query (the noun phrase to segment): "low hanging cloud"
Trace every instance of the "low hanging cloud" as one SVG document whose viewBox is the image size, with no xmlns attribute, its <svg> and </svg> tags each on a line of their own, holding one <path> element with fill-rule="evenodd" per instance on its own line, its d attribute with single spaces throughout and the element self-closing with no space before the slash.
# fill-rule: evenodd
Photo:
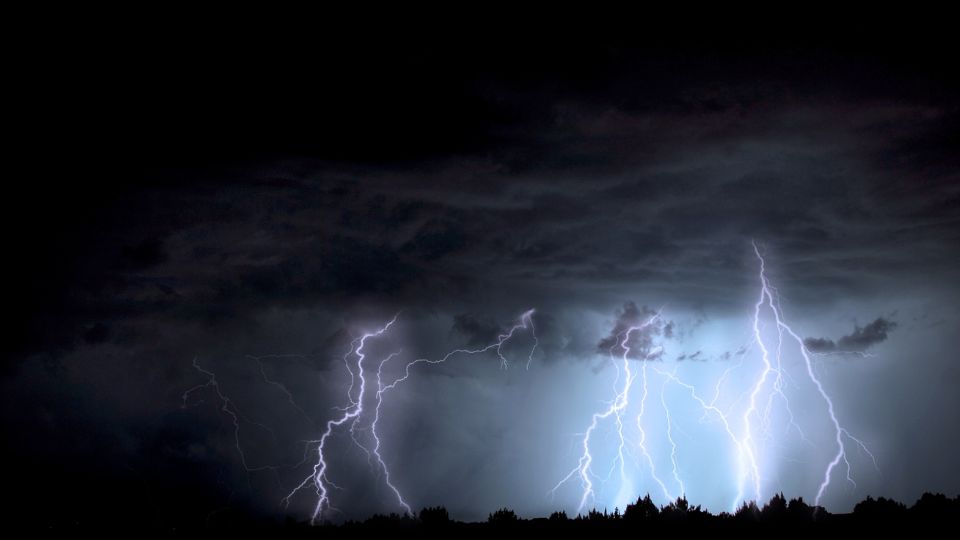
<svg viewBox="0 0 960 540">
<path fill-rule="evenodd" d="M 817 353 L 862 353 L 872 346 L 886 340 L 889 333 L 897 326 L 896 322 L 882 317 L 879 317 L 872 322 L 864 326 L 856 325 L 853 332 L 840 338 L 836 341 L 826 338 L 806 338 L 803 343 L 809 351 Z"/>
</svg>

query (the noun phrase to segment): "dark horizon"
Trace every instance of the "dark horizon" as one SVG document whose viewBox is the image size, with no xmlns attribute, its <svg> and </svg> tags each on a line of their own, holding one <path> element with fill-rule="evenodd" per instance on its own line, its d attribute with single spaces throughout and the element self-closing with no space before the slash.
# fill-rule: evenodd
<svg viewBox="0 0 960 540">
<path fill-rule="evenodd" d="M 229 523 L 342 522 L 442 506 L 455 519 L 480 522 L 496 507 L 527 515 L 621 508 L 648 492 L 659 508 L 685 494 L 691 505 L 719 514 L 782 492 L 838 515 L 850 513 L 868 495 L 913 502 L 926 493 L 960 494 L 960 367 L 960 81 L 951 30 L 931 21 L 902 21 L 900 30 L 837 22 L 829 36 L 772 27 L 755 38 L 720 25 L 690 26 L 687 35 L 645 32 L 635 40 L 566 33 L 421 33 L 405 28 L 331 31 L 326 18 L 321 28 L 243 27 L 194 21 L 101 30 L 57 26 L 47 48 L 15 54 L 17 162 L 4 214 L 10 320 L 0 374 L 4 462 L 10 463 L 11 516 L 42 526 L 136 521 L 158 530 L 203 527 L 209 516 L 230 515 Z"/>
<path fill-rule="evenodd" d="M 911 505 L 883 497 L 875 498 L 868 496 L 847 513 L 831 513 L 822 507 L 808 505 L 802 497 L 789 499 L 780 492 L 760 506 L 754 501 L 745 502 L 734 512 L 711 513 L 681 497 L 663 506 L 657 506 L 648 494 L 627 505 L 625 509 L 604 510 L 592 509 L 584 513 L 569 515 L 564 511 L 556 511 L 546 516 L 520 516 L 508 508 L 499 508 L 489 513 L 485 520 L 461 521 L 451 516 L 445 507 L 425 507 L 411 514 L 375 514 L 364 519 L 343 521 L 327 520 L 321 523 L 297 520 L 289 516 L 282 520 L 276 517 L 256 519 L 253 515 L 235 511 L 212 513 L 205 518 L 206 528 L 227 530 L 242 527 L 252 527 L 264 530 L 308 533 L 318 527 L 321 533 L 348 534 L 381 530 L 395 532 L 463 533 L 500 532 L 535 532 L 592 529 L 631 528 L 648 532 L 666 528 L 689 528 L 751 532 L 762 526 L 766 531 L 788 526 L 795 533 L 797 527 L 808 532 L 827 532 L 843 530 L 867 531 L 882 527 L 909 527 L 919 528 L 945 526 L 955 523 L 960 507 L 960 496 L 951 499 L 942 494 L 924 493 Z"/>
</svg>

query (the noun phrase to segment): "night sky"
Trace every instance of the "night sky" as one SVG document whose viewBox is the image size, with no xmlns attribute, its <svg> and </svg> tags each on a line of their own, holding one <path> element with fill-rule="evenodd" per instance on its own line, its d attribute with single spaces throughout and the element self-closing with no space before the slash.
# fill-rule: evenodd
<svg viewBox="0 0 960 540">
<path fill-rule="evenodd" d="M 583 488 L 577 477 L 551 491 L 579 463 L 584 429 L 616 396 L 621 354 L 635 371 L 648 364 L 647 443 L 657 473 L 676 497 L 668 426 L 687 498 L 714 511 L 729 511 L 737 493 L 737 458 L 720 426 L 663 373 L 676 373 L 709 399 L 721 374 L 733 366 L 717 404 L 732 411 L 736 432 L 763 358 L 752 327 L 761 285 L 759 252 L 785 322 L 805 341 L 816 375 L 833 400 L 838 419 L 877 459 L 846 438 L 851 478 L 841 462 L 821 502 L 830 511 L 844 512 L 870 493 L 912 502 L 924 491 L 959 493 L 960 373 L 955 352 L 960 345 L 960 99 L 957 68 L 946 35 L 934 27 L 920 40 L 858 35 L 830 42 L 695 40 L 640 43 L 600 42 L 561 35 L 539 38 L 287 35 L 213 38 L 131 30 L 114 37 L 90 36 L 27 64 L 21 140 L 39 146 L 20 154 L 27 167 L 10 180 L 4 211 L 7 326 L 0 377 L 6 492 L 23 518 L 49 523 L 132 522 L 160 528 L 209 524 L 233 516 L 309 520 L 317 500 L 311 488 L 281 502 L 310 472 L 317 452 L 309 445 L 349 404 L 351 341 L 397 317 L 389 332 L 365 348 L 370 367 L 397 351 L 387 370 L 396 377 L 407 361 L 487 346 L 530 311 L 537 338 L 524 327 L 502 348 L 506 370 L 494 351 L 414 366 L 408 379 L 385 395 L 378 427 L 391 478 L 413 508 L 444 504 L 459 519 L 480 519 L 504 505 L 527 517 L 577 510 Z M 836 444 L 823 401 L 809 380 L 797 342 L 783 340 L 784 388 L 800 431 L 791 427 L 783 401 L 774 396 L 768 431 L 756 444 L 765 470 L 761 494 L 813 499 Z M 403 510 L 368 459 L 371 394 L 366 395 L 356 443 L 338 427 L 327 449 L 333 520 Z M 660 505 L 668 501 L 637 448 L 635 393 L 628 412 L 628 483 L 617 473 L 615 424 L 603 422 L 592 440 L 596 492 L 588 507 L 612 508 L 649 492 Z M 631 351 L 614 351 L 624 330 L 657 314 L 657 322 L 635 335 Z M 759 320 L 763 341 L 777 346 L 777 326 L 769 310 Z M 215 390 L 227 396 L 240 418 L 237 432 Z M 184 392 L 209 381 L 194 364 L 216 375 L 219 386 Z"/>
</svg>

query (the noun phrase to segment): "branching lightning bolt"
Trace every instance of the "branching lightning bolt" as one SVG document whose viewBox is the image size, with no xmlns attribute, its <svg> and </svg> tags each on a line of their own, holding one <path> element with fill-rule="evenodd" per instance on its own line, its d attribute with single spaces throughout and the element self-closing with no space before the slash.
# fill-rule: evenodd
<svg viewBox="0 0 960 540">
<path fill-rule="evenodd" d="M 192 365 L 199 372 L 207 377 L 207 382 L 195 386 L 185 391 L 182 396 L 182 408 L 186 408 L 191 395 L 198 391 L 208 388 L 213 390 L 221 404 L 220 410 L 232 419 L 234 445 L 240 458 L 241 464 L 246 472 L 253 472 L 276 469 L 271 465 L 265 465 L 253 467 L 249 465 L 247 457 L 240 440 L 241 420 L 256 426 L 273 435 L 273 431 L 268 426 L 251 420 L 242 414 L 233 401 L 223 391 L 214 373 L 201 367 L 198 361 L 195 357 Z"/>
<path fill-rule="evenodd" d="M 876 468 L 876 459 L 864 443 L 841 425 L 832 400 L 816 372 L 815 367 L 801 337 L 785 322 L 779 304 L 778 292 L 768 281 L 765 262 L 755 242 L 752 247 L 759 262 L 760 292 L 754 306 L 751 326 L 752 342 L 759 350 L 760 368 L 749 384 L 746 391 L 723 409 L 718 405 L 725 384 L 732 372 L 745 366 L 742 360 L 726 368 L 717 380 L 710 400 L 703 399 L 693 385 L 682 380 L 675 371 L 668 371 L 643 361 L 638 374 L 633 373 L 625 355 L 615 381 L 615 398 L 605 410 L 595 413 L 581 441 L 582 451 L 577 466 L 550 490 L 550 494 L 575 477 L 579 477 L 583 490 L 579 499 L 578 512 L 582 512 L 590 501 L 596 498 L 593 471 L 594 457 L 591 451 L 591 440 L 601 421 L 614 417 L 618 443 L 614 466 L 620 465 L 622 486 L 629 484 L 623 466 L 625 444 L 622 419 L 635 378 L 641 379 L 637 428 L 639 432 L 638 447 L 650 471 L 652 478 L 668 500 L 672 498 L 666 485 L 656 474 L 653 457 L 647 446 L 643 418 L 648 411 L 646 401 L 649 394 L 647 369 L 663 378 L 660 388 L 660 400 L 666 424 L 666 438 L 669 443 L 673 481 L 683 494 L 685 488 L 678 456 L 679 447 L 673 434 L 674 418 L 665 395 L 667 384 L 674 384 L 682 388 L 702 411 L 701 421 L 713 418 L 719 420 L 737 458 L 736 491 L 733 508 L 744 502 L 748 484 L 753 500 L 761 500 L 763 487 L 767 480 L 761 458 L 762 448 L 760 443 L 773 439 L 773 409 L 777 403 L 782 403 L 789 429 L 795 431 L 804 443 L 812 445 L 793 413 L 786 390 L 789 386 L 798 387 L 782 360 L 785 340 L 797 343 L 803 360 L 804 374 L 816 389 L 816 394 L 826 407 L 836 449 L 827 464 L 815 497 L 815 504 L 819 505 L 830 484 L 835 469 L 842 463 L 846 470 L 846 479 L 854 485 L 845 442 L 850 441 L 869 457 Z M 775 346 L 768 344 L 763 335 L 762 318 L 769 312 L 773 318 L 777 333 Z M 625 348 L 629 333 L 637 328 L 629 329 L 619 344 Z M 743 400 L 745 404 L 736 414 L 733 407 Z"/>
<path fill-rule="evenodd" d="M 383 400 L 384 385 L 382 383 L 382 374 L 384 366 L 393 358 L 398 354 L 395 353 L 388 356 L 383 360 L 379 364 L 376 377 L 377 383 L 377 387 L 374 418 L 371 425 L 371 434 L 375 441 L 373 453 L 383 474 L 385 483 L 397 498 L 398 502 L 407 514 L 412 514 L 411 508 L 405 500 L 397 487 L 392 483 L 389 470 L 380 452 L 381 446 L 381 440 L 377 432 L 377 428 L 380 418 L 380 410 Z"/>
<path fill-rule="evenodd" d="M 327 477 L 328 467 L 325 455 L 325 445 L 335 428 L 353 421 L 363 413 L 363 399 L 366 388 L 366 378 L 364 373 L 363 364 L 365 357 L 363 350 L 367 340 L 373 338 L 381 336 L 395 323 L 398 316 L 394 316 L 387 324 L 374 332 L 365 334 L 353 343 L 358 343 L 355 349 L 350 350 L 357 359 L 356 364 L 357 370 L 355 375 L 346 360 L 350 354 L 345 355 L 345 361 L 351 376 L 351 384 L 348 390 L 348 398 L 351 403 L 342 413 L 340 417 L 327 421 L 325 430 L 318 441 L 310 441 L 316 444 L 317 460 L 310 474 L 284 498 L 284 503 L 288 505 L 292 497 L 301 490 L 311 485 L 314 487 L 317 498 L 311 518 L 312 523 L 321 517 L 324 511 L 333 508 L 330 503 L 328 485 L 333 485 Z M 351 394 L 354 384 L 354 377 L 359 378 L 359 397 L 354 400 Z"/>
<path fill-rule="evenodd" d="M 532 317 L 534 310 L 529 310 L 521 315 L 519 322 L 497 337 L 496 341 L 480 349 L 456 349 L 437 359 L 420 358 L 407 363 L 401 376 L 388 383 L 384 384 L 384 370 L 388 363 L 401 353 L 395 351 L 378 362 L 375 374 L 376 387 L 373 396 L 373 417 L 369 430 L 373 443 L 372 448 L 367 448 L 359 438 L 359 423 L 365 412 L 364 406 L 369 390 L 365 362 L 367 358 L 364 348 L 368 340 L 384 335 L 397 320 L 396 316 L 375 332 L 365 334 L 351 343 L 351 349 L 344 357 L 344 362 L 350 377 L 350 384 L 347 390 L 348 405 L 337 409 L 342 415 L 327 422 L 325 430 L 319 439 L 308 443 L 316 444 L 317 460 L 310 475 L 303 479 L 283 500 L 288 505 L 292 497 L 305 488 L 313 486 L 317 499 L 311 519 L 315 521 L 321 517 L 325 511 L 335 509 L 331 506 L 328 486 L 333 486 L 328 477 L 329 467 L 326 457 L 326 446 L 335 429 L 344 425 L 349 425 L 348 431 L 353 442 L 365 452 L 369 460 L 376 463 L 386 485 L 395 496 L 400 507 L 408 514 L 412 514 L 412 509 L 392 479 L 390 470 L 382 454 L 383 442 L 378 431 L 384 394 L 408 379 L 414 366 L 421 363 L 434 364 L 442 363 L 457 355 L 475 355 L 492 351 L 496 354 L 503 370 L 510 366 L 502 348 L 520 330 L 530 330 L 534 343 L 527 359 L 527 366 L 531 362 L 538 343 L 535 333 Z"/>
<path fill-rule="evenodd" d="M 620 359 L 622 366 L 618 372 L 617 381 L 623 376 L 623 385 L 616 393 L 606 410 L 594 413 L 582 439 L 582 453 L 575 468 L 556 484 L 550 493 L 554 493 L 558 488 L 578 475 L 583 489 L 578 507 L 578 513 L 583 511 L 588 501 L 595 497 L 591 466 L 594 459 L 590 447 L 591 438 L 602 420 L 613 417 L 616 422 L 618 439 L 618 460 L 621 472 L 621 480 L 626 482 L 626 473 L 624 467 L 624 452 L 626 441 L 623 431 L 622 416 L 629 404 L 629 395 L 636 376 L 631 371 L 629 356 L 631 352 L 629 341 L 632 333 L 643 330 L 658 320 L 660 316 L 659 312 L 640 325 L 631 327 L 624 331 L 618 346 L 624 351 Z M 644 445 L 644 437 L 641 426 L 641 438 L 639 446 L 646 457 L 651 468 L 651 474 L 667 494 L 666 486 L 657 478 L 652 461 Z M 646 363 L 646 358 L 641 358 L 641 362 Z M 638 419 L 639 426 L 642 412 Z M 646 381 L 644 373 L 644 386 Z"/>
<path fill-rule="evenodd" d="M 851 435 L 841 424 L 837 416 L 833 402 L 813 368 L 811 357 L 801 337 L 790 327 L 784 321 L 775 296 L 776 292 L 768 283 L 765 272 L 765 262 L 755 241 L 752 248 L 760 263 L 761 296 L 756 305 L 754 328 L 759 345 L 766 355 L 767 350 L 760 335 L 759 320 L 761 305 L 766 304 L 773 316 L 780 336 L 784 331 L 796 341 L 803 359 L 807 375 L 825 404 L 834 433 L 834 439 L 836 443 L 836 452 L 826 467 L 815 498 L 815 505 L 819 506 L 821 500 L 830 484 L 833 471 L 843 460 L 847 470 L 847 479 L 855 485 L 850 474 L 850 464 L 846 453 L 845 438 L 853 441 L 868 454 L 876 466 L 876 461 L 864 443 Z M 745 416 L 748 443 L 753 439 L 748 418 Z M 759 472 L 755 472 L 756 491 L 759 499 Z M 747 452 L 753 452 L 748 445 Z"/>
<path fill-rule="evenodd" d="M 387 384 L 383 384 L 383 369 L 393 355 L 383 360 L 378 367 L 377 380 L 376 404 L 374 414 L 374 420 L 371 426 L 371 434 L 375 441 L 373 453 L 383 474 L 385 483 L 394 494 L 400 505 L 407 513 L 411 513 L 409 504 L 405 500 L 400 491 L 392 482 L 389 469 L 380 453 L 381 441 L 377 428 L 380 417 L 380 412 L 384 394 L 388 391 L 394 389 L 410 377 L 412 368 L 419 364 L 441 364 L 458 355 L 478 355 L 494 350 L 501 363 L 501 368 L 506 369 L 509 365 L 507 359 L 503 353 L 503 346 L 518 332 L 522 330 L 529 330 L 534 343 L 527 359 L 527 365 L 528 369 L 539 342 L 536 337 L 535 328 L 532 317 L 535 311 L 531 309 L 522 314 L 518 323 L 514 324 L 505 332 L 498 335 L 496 341 L 479 349 L 456 349 L 437 359 L 418 358 L 407 363 L 403 370 L 403 374 Z"/>
<path fill-rule="evenodd" d="M 673 437 L 673 421 L 670 410 L 665 398 L 665 388 L 670 379 L 666 379 L 663 384 L 660 394 L 662 407 L 666 418 L 667 432 L 667 437 L 671 445 L 671 456 L 672 472 L 674 479 L 679 486 L 682 494 L 686 492 L 684 483 L 679 473 L 679 467 L 677 457 L 677 445 Z"/>
<path fill-rule="evenodd" d="M 826 410 L 831 435 L 830 454 L 817 489 L 813 504 L 819 506 L 839 468 L 846 470 L 846 480 L 855 486 L 848 449 L 854 446 L 869 458 L 878 470 L 876 456 L 841 424 L 834 403 L 817 372 L 816 355 L 807 349 L 803 340 L 784 320 L 777 289 L 768 281 L 766 263 L 755 241 L 752 248 L 759 262 L 759 295 L 753 305 L 749 346 L 756 345 L 759 366 L 743 359 L 748 349 L 742 346 L 737 363 L 726 367 L 705 399 L 695 386 L 683 380 L 676 371 L 661 368 L 662 347 L 631 345 L 631 338 L 662 321 L 661 312 L 618 333 L 609 355 L 616 372 L 610 401 L 603 401 L 605 408 L 592 414 L 586 430 L 580 434 L 580 454 L 575 466 L 551 489 L 550 494 L 576 478 L 580 487 L 577 510 L 580 514 L 605 493 L 604 486 L 619 468 L 620 491 L 616 499 L 635 496 L 627 465 L 629 456 L 640 470 L 648 471 L 650 480 L 668 501 L 673 499 L 672 487 L 685 497 L 688 484 L 683 477 L 681 441 L 674 436 L 685 424 L 676 409 L 671 410 L 667 389 L 672 385 L 680 390 L 669 397 L 689 398 L 702 413 L 700 421 L 718 420 L 736 458 L 734 509 L 751 498 L 759 502 L 771 479 L 766 451 L 777 442 L 775 435 L 795 432 L 804 443 L 812 446 L 793 412 L 788 395 L 802 388 L 815 388 L 815 396 Z M 372 469 L 406 515 L 414 512 L 392 475 L 383 451 L 388 442 L 380 432 L 384 423 L 382 409 L 387 393 L 407 381 L 419 365 L 441 364 L 456 357 L 495 354 L 502 370 L 510 368 L 508 343 L 518 334 L 526 333 L 532 342 L 524 367 L 529 370 L 539 346 L 531 308 L 486 345 L 478 348 L 456 348 L 437 358 L 416 358 L 397 365 L 402 351 L 393 352 L 381 358 L 372 358 L 368 351 L 370 342 L 390 332 L 399 314 L 377 329 L 354 338 L 342 360 L 349 376 L 345 405 L 334 408 L 335 416 L 325 422 L 318 438 L 304 442 L 303 462 L 295 465 L 251 465 L 241 443 L 241 427 L 245 422 L 274 435 L 269 426 L 250 420 L 224 391 L 214 372 L 193 361 L 193 367 L 207 379 L 182 393 L 184 408 L 199 391 L 211 390 L 219 404 L 219 410 L 231 421 L 234 447 L 245 472 L 274 471 L 282 467 L 312 468 L 281 500 L 287 507 L 298 493 L 311 487 L 314 495 L 311 523 L 338 509 L 331 505 L 331 489 L 340 489 L 330 478 L 331 437 L 344 433 L 365 454 Z M 649 415 L 656 415 L 662 410 L 669 451 L 670 476 L 658 477 L 657 457 L 648 443 Z M 612 425 L 611 435 L 616 439 L 616 452 L 606 478 L 594 473 L 598 430 Z M 314 421 L 284 384 L 270 376 L 263 357 L 250 357 L 258 363 L 261 380 L 282 392 L 291 406 L 314 426 Z M 731 385 L 732 372 L 750 369 L 748 382 L 727 399 L 720 400 Z M 803 367 L 783 362 L 785 347 L 791 350 L 798 346 Z M 659 390 L 660 407 L 648 407 L 647 398 Z M 624 420 L 628 413 L 636 412 L 634 424 Z M 779 418 L 785 419 L 780 432 L 774 429 Z M 631 438 L 635 424 L 637 439 Z"/>
<path fill-rule="evenodd" d="M 642 392 L 640 404 L 640 412 L 638 413 L 636 422 L 640 435 L 638 444 L 649 466 L 651 477 L 659 486 L 667 500 L 672 500 L 673 497 L 663 481 L 657 476 L 653 458 L 646 446 L 646 431 L 643 426 L 643 420 L 646 410 L 646 401 L 649 393 L 648 386 L 647 361 L 643 361 L 641 366 L 642 384 Z"/>
</svg>

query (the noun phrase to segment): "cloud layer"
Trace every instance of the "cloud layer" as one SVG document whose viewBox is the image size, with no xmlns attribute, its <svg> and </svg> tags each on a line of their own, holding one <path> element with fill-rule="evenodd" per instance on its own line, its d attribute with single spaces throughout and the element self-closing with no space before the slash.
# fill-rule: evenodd
<svg viewBox="0 0 960 540">
<path fill-rule="evenodd" d="M 615 350 L 622 332 L 664 306 L 665 320 L 630 336 L 630 356 L 666 361 L 717 358 L 732 365 L 748 356 L 738 321 L 751 308 L 758 272 L 749 242 L 762 244 L 785 307 L 807 336 L 828 336 L 835 322 L 899 310 L 898 322 L 881 317 L 841 338 L 810 338 L 812 352 L 865 351 L 885 340 L 895 360 L 874 362 L 840 404 L 854 426 L 878 426 L 893 471 L 877 488 L 899 499 L 916 490 L 960 487 L 956 459 L 942 453 L 960 443 L 955 364 L 942 361 L 954 350 L 960 261 L 959 96 L 954 57 L 922 42 L 873 52 L 761 46 L 644 48 L 615 44 L 517 44 L 487 38 L 464 48 L 361 44 L 362 38 L 318 44 L 311 36 L 307 56 L 263 54 L 262 46 L 230 59 L 186 47 L 114 63 L 112 55 L 84 55 L 84 85 L 69 95 L 50 96 L 25 134 L 51 127 L 70 144 L 38 154 L 4 218 L 9 325 L 3 345 L 2 385 L 5 462 L 19 464 L 10 481 L 25 513 L 47 522 L 50 486 L 94 486 L 61 512 L 66 523 L 118 503 L 133 522 L 203 524 L 211 512 L 227 507 L 275 517 L 276 476 L 252 479 L 238 467 L 229 427 L 214 406 L 180 409 L 182 391 L 198 383 L 193 357 L 216 369 L 242 409 L 289 441 L 315 437 L 315 427 L 285 408 L 286 398 L 263 380 L 247 356 L 280 355 L 270 374 L 285 383 L 318 423 L 343 402 L 343 353 L 356 335 L 398 312 L 409 325 L 397 346 L 423 356 L 485 341 L 532 307 L 540 341 L 530 380 L 494 379 L 478 364 L 437 368 L 397 400 L 395 459 L 420 459 L 443 441 L 458 450 L 441 463 L 462 478 L 430 473 L 424 499 L 486 514 L 502 489 L 491 480 L 546 467 L 567 440 L 538 447 L 539 436 L 581 428 L 561 423 L 597 401 L 589 384 L 607 373 L 588 369 Z M 252 437 L 251 460 L 296 464 L 303 451 Z M 518 411 L 542 412 L 522 428 L 499 420 L 520 418 Z M 918 418 L 939 420 L 917 437 Z M 654 342 L 664 338 L 673 349 L 653 354 Z M 509 492 L 535 485 L 528 477 Z M 414 412 L 446 411 L 429 419 Z"/>
</svg>

